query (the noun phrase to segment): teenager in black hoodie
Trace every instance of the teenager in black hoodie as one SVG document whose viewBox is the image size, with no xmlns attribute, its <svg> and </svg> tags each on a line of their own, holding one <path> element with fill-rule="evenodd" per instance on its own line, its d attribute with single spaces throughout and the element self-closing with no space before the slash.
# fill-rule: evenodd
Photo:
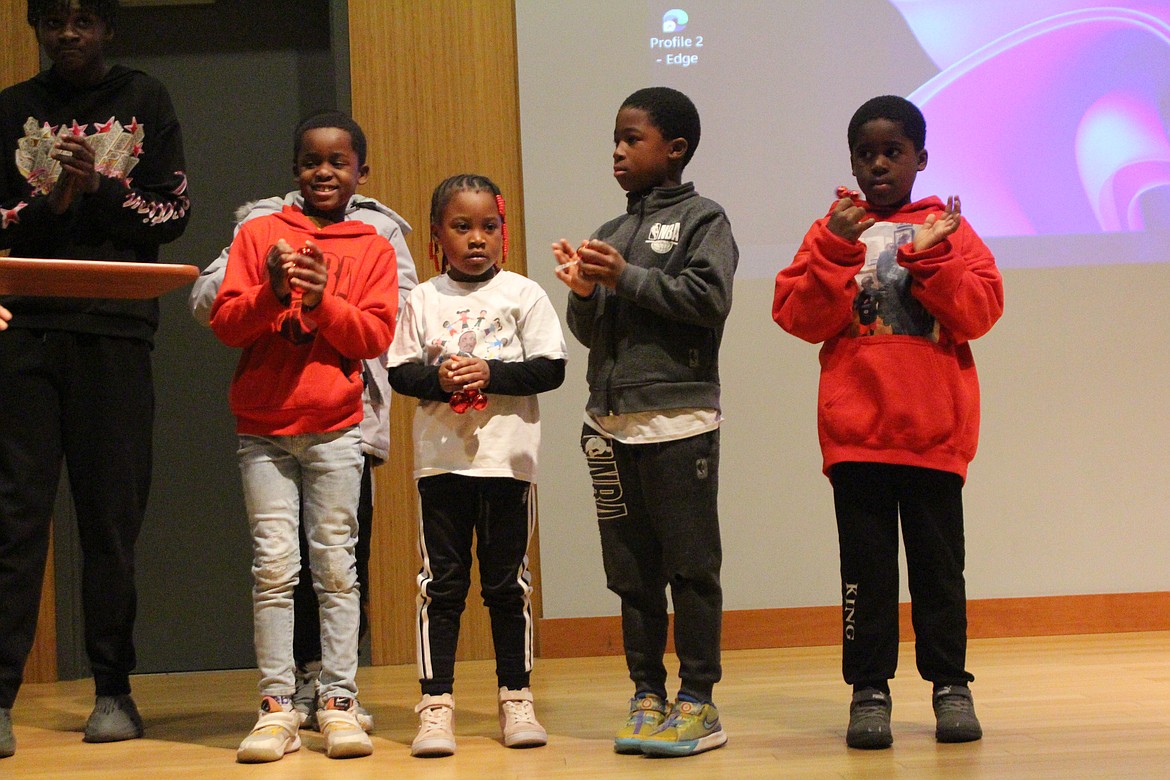
<svg viewBox="0 0 1170 780">
<path fill-rule="evenodd" d="M 0 334 L 0 594 L 0 757 L 15 752 L 10 715 L 34 636 L 54 498 L 63 459 L 67 464 L 83 555 L 82 584 L 86 649 L 95 681 L 96 705 L 86 724 L 84 741 L 103 742 L 142 737 L 142 723 L 130 694 L 129 675 L 136 663 L 132 637 L 135 614 L 134 547 L 143 519 L 150 483 L 154 400 L 150 353 L 159 316 L 157 300 L 58 298 L 5 296 L 0 303 L 13 313 L 11 327 Z M 138 71 L 105 62 L 104 49 L 112 38 L 117 0 L 29 0 L 28 18 L 51 68 L 0 93 L 0 247 L 19 257 L 156 262 L 159 245 L 176 239 L 186 227 L 189 209 L 180 130 L 168 93 L 158 81 Z"/>
</svg>

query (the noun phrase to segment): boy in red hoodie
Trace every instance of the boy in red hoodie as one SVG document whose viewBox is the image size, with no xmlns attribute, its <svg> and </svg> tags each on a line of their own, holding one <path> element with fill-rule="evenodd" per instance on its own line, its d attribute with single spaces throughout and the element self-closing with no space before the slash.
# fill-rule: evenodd
<svg viewBox="0 0 1170 780">
<path fill-rule="evenodd" d="M 777 275 L 772 317 L 784 330 L 813 343 L 823 342 L 817 423 L 826 474 L 832 483 L 839 536 L 843 603 L 843 674 L 854 690 L 846 741 L 853 748 L 884 748 L 891 745 L 889 680 L 895 675 L 898 650 L 898 530 L 900 517 L 906 551 L 918 672 L 932 684 L 938 742 L 970 742 L 983 736 L 968 685 L 974 678 L 966 669 L 966 611 L 962 487 L 978 441 L 979 387 L 969 341 L 986 333 L 1003 313 L 1002 280 L 990 251 L 961 216 L 959 198 L 910 200 L 916 173 L 926 168 L 925 119 L 917 107 L 900 97 L 882 95 L 859 107 L 848 127 L 851 168 L 862 193 L 841 189 L 829 213 L 810 228 L 792 264 Z"/>
<path fill-rule="evenodd" d="M 254 626 L 261 699 L 259 721 L 236 753 L 240 762 L 274 761 L 299 748 L 302 717 L 294 708 L 293 595 L 299 569 L 298 525 L 303 519 L 320 611 L 322 650 L 317 719 L 329 758 L 370 755 L 373 746 L 356 719 L 359 601 L 354 550 L 357 536 L 356 507 L 363 464 L 358 425 L 363 415 L 361 361 L 384 353 L 393 337 L 398 300 L 395 250 L 367 223 L 344 220 L 347 204 L 367 175 L 365 134 L 348 115 L 332 112 L 308 117 L 294 135 L 294 173 L 304 199 L 304 209 L 286 205 L 282 212 L 244 222 L 230 247 L 224 282 L 212 306 L 211 327 L 221 342 L 244 350 L 232 382 L 229 404 L 237 420 L 240 470 L 253 538 Z"/>
</svg>

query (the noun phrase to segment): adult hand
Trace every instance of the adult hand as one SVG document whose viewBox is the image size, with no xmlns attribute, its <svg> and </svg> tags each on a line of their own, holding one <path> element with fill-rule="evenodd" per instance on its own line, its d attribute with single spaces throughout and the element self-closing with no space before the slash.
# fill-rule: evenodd
<svg viewBox="0 0 1170 780">
<path fill-rule="evenodd" d="M 55 147 L 49 156 L 61 163 L 61 172 L 53 189 L 49 195 L 49 206 L 55 214 L 61 214 L 68 210 L 79 194 L 96 192 L 100 184 L 100 176 L 95 167 L 95 151 L 85 136 L 68 134 L 58 139 Z"/>
</svg>

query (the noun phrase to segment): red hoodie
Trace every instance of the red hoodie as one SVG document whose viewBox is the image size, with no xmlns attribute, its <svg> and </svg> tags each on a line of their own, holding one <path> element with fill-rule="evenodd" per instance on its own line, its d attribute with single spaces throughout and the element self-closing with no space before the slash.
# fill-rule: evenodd
<svg viewBox="0 0 1170 780">
<path fill-rule="evenodd" d="M 910 203 L 893 215 L 885 215 L 857 241 L 846 241 L 827 230 L 828 214 L 809 229 L 792 264 L 777 274 L 772 318 L 785 330 L 812 343 L 824 342 L 820 354 L 821 372 L 818 399 L 818 429 L 826 475 L 833 464 L 851 461 L 911 465 L 956 473 L 964 478 L 977 448 L 980 410 L 978 378 L 968 342 L 986 333 L 1003 313 L 1003 283 L 990 251 L 964 219 L 956 232 L 929 249 L 915 254 L 909 241 L 928 215 L 945 210 L 937 196 Z M 877 217 L 863 200 L 854 203 L 867 210 L 866 217 Z"/>
<path fill-rule="evenodd" d="M 210 327 L 225 345 L 244 348 L 231 385 L 230 404 L 240 434 L 287 435 L 336 431 L 358 423 L 363 416 L 361 361 L 384 353 L 393 338 L 398 302 L 397 264 L 393 247 L 368 224 L 346 220 L 319 229 L 294 206 L 285 206 L 282 212 L 244 222 L 231 246 L 224 281 L 212 306 Z M 320 247 L 328 263 L 328 280 L 320 304 L 299 318 L 272 292 L 266 265 L 267 251 L 282 238 L 296 250 L 310 238 Z"/>
</svg>

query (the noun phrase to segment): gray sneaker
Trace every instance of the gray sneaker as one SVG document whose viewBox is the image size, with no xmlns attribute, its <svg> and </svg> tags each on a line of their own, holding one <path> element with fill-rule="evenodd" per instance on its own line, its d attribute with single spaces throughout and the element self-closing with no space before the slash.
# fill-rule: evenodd
<svg viewBox="0 0 1170 780">
<path fill-rule="evenodd" d="M 975 714 L 972 695 L 968 687 L 960 685 L 942 686 L 934 691 L 932 699 L 936 720 L 936 741 L 943 743 L 959 743 L 979 740 L 982 736 L 981 726 Z"/>
<path fill-rule="evenodd" d="M 318 699 L 317 694 L 317 684 L 321 669 L 321 662 L 309 662 L 302 667 L 298 666 L 295 670 L 295 690 L 292 696 L 292 703 L 294 708 L 301 716 L 301 722 L 303 727 L 310 730 L 317 730 L 316 716 Z"/>
<path fill-rule="evenodd" d="M 364 707 L 359 702 L 355 709 L 356 718 L 359 724 L 366 733 L 371 733 L 374 729 L 374 719 L 372 714 Z"/>
<path fill-rule="evenodd" d="M 12 728 L 10 713 L 10 709 L 4 708 L 0 708 L 0 758 L 4 758 L 12 756 L 15 752 L 15 740 Z"/>
<path fill-rule="evenodd" d="M 141 717 L 131 696 L 127 695 L 96 697 L 95 706 L 86 723 L 83 741 L 93 743 L 113 742 L 139 738 L 143 736 L 144 729 Z"/>
<path fill-rule="evenodd" d="M 874 688 L 865 688 L 853 694 L 850 709 L 850 717 L 846 735 L 846 742 L 848 747 L 860 749 L 886 749 L 892 744 L 893 738 L 890 724 L 892 707 L 892 700 L 889 695 Z"/>
</svg>

